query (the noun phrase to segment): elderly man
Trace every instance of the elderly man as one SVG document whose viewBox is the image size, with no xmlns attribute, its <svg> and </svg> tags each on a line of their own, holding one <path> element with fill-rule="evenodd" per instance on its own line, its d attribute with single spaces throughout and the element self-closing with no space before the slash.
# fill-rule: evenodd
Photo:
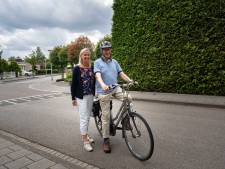
<svg viewBox="0 0 225 169">
<path fill-rule="evenodd" d="M 114 97 L 121 100 L 123 99 L 122 89 L 118 86 L 118 82 L 117 79 L 119 75 L 124 81 L 129 82 L 133 82 L 122 70 L 120 66 L 116 60 L 112 59 L 111 50 L 111 43 L 107 41 L 104 41 L 100 46 L 100 48 L 102 56 L 94 62 L 94 71 L 96 78 L 96 89 L 97 95 L 100 100 L 100 104 L 102 112 L 102 132 L 104 141 L 103 142 L 103 149 L 105 153 L 110 153 L 111 149 L 109 137 L 110 133 L 110 101 L 112 97 Z M 110 86 L 115 86 L 111 89 Z M 130 96 L 128 96 L 130 100 L 131 100 Z"/>
</svg>

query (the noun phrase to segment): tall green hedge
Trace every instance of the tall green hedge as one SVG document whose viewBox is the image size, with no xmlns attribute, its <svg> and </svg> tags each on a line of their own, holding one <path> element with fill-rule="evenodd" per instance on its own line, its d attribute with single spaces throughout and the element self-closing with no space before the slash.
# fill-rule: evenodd
<svg viewBox="0 0 225 169">
<path fill-rule="evenodd" d="M 114 0 L 113 7 L 114 11 L 112 33 L 113 55 L 120 63 L 122 68 L 134 79 L 140 82 L 140 90 L 164 92 L 190 93 L 195 94 L 225 95 L 225 1 L 221 0 L 138 0 L 125 1 L 123 0 Z"/>
</svg>

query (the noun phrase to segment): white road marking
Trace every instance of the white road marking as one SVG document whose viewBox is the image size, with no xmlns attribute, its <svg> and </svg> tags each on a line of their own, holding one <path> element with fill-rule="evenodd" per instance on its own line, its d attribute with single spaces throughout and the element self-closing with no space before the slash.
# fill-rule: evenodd
<svg viewBox="0 0 225 169">
<path fill-rule="evenodd" d="M 46 92 L 59 93 L 59 91 L 55 91 L 47 90 L 39 89 L 32 86 L 32 85 L 31 83 L 28 87 L 28 88 L 39 91 Z"/>
<path fill-rule="evenodd" d="M 30 101 L 32 101 L 26 98 L 17 98 L 17 100 L 24 100 L 28 102 Z"/>
<path fill-rule="evenodd" d="M 7 100 L 2 101 L 5 102 L 12 104 L 17 104 L 17 103 Z"/>
<path fill-rule="evenodd" d="M 0 105 L 4 104 L 4 102 L 12 104 L 19 104 L 17 103 L 19 100 L 23 100 L 27 102 L 32 101 L 33 101 L 32 98 L 37 98 L 41 100 L 47 99 L 50 98 L 54 98 L 58 96 L 56 95 L 60 95 L 63 93 L 56 92 L 55 93 L 47 94 L 38 95 L 23 97 L 9 99 L 5 100 L 1 100 L 0 103 Z M 44 98 L 47 97 L 49 98 Z"/>
</svg>

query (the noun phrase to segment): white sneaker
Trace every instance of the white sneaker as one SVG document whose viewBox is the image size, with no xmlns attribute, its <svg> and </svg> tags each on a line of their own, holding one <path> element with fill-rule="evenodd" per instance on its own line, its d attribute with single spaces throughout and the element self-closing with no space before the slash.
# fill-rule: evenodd
<svg viewBox="0 0 225 169">
<path fill-rule="evenodd" d="M 93 151 L 93 148 L 89 142 L 84 142 L 84 149 L 89 152 Z"/>
<path fill-rule="evenodd" d="M 88 135 L 87 134 L 87 139 L 88 139 L 90 143 L 94 143 L 95 142 L 93 138 L 92 138 Z"/>
</svg>

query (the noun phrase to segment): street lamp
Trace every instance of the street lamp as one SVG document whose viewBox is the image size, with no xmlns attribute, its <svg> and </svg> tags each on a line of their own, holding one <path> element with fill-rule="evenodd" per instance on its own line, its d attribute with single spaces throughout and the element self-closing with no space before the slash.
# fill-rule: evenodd
<svg viewBox="0 0 225 169">
<path fill-rule="evenodd" d="M 51 80 L 53 81 L 52 68 L 52 62 L 51 65 Z M 49 53 L 53 50 L 51 49 L 47 50 L 49 51 Z"/>
<path fill-rule="evenodd" d="M 2 73 L 3 75 L 2 64 L 1 58 L 3 51 L 2 49 L 1 51 L 1 45 L 0 47 L 0 80 L 3 80 L 3 76 Z"/>
<path fill-rule="evenodd" d="M 46 57 L 45 59 L 45 71 L 46 75 L 47 75 L 46 62 Z"/>
</svg>

